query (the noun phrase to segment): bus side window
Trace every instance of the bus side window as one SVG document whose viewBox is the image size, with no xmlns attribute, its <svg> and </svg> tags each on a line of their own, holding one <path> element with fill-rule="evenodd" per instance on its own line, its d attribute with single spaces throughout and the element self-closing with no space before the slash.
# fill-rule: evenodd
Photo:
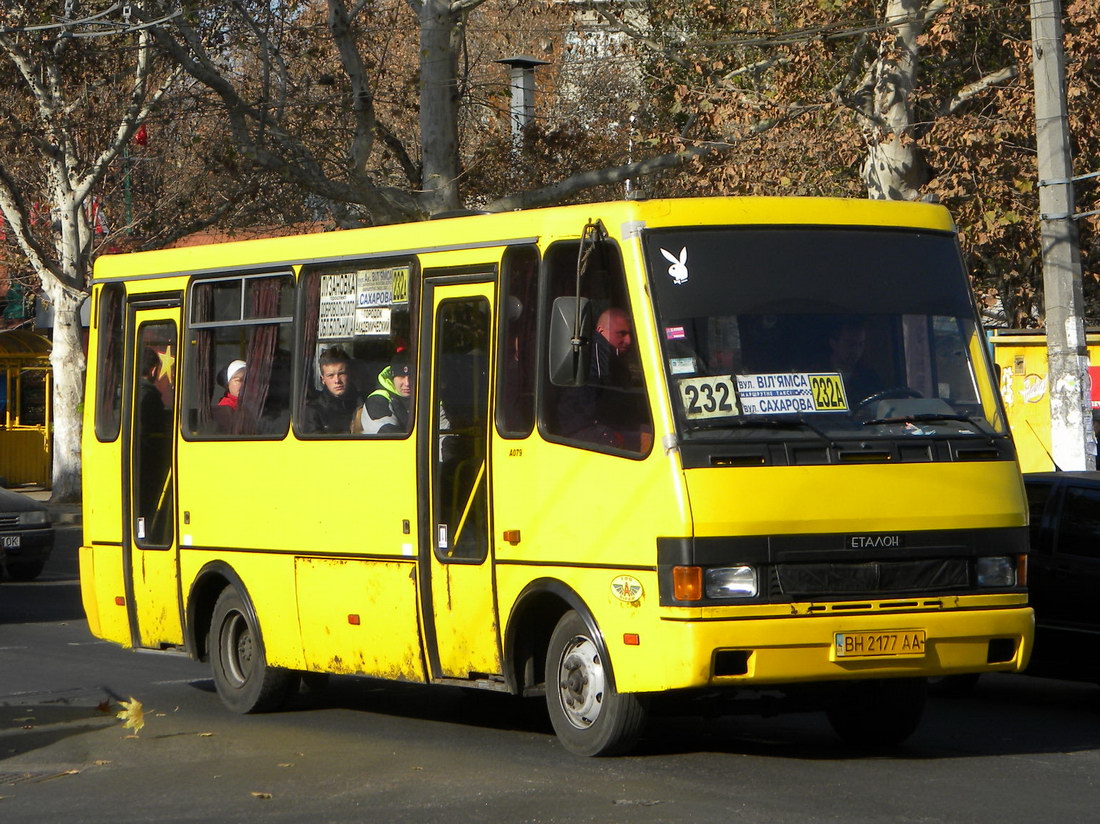
<svg viewBox="0 0 1100 824">
<path fill-rule="evenodd" d="M 289 421 L 292 362 L 291 326 L 293 319 L 294 284 L 290 274 L 209 279 L 192 284 L 187 358 L 189 378 L 184 394 L 187 435 L 199 438 L 244 436 L 279 437 L 285 435 Z"/>
<path fill-rule="evenodd" d="M 120 284 L 107 284 L 100 295 L 98 328 L 99 340 L 97 358 L 96 381 L 97 402 L 96 406 L 95 429 L 98 439 L 107 442 L 115 440 L 120 432 L 123 377 L 122 373 L 124 348 L 124 310 L 125 288 Z M 0 409 L 0 423 L 4 422 Z"/>
<path fill-rule="evenodd" d="M 500 317 L 501 330 L 496 407 L 497 428 L 504 437 L 526 437 L 533 429 L 534 417 L 538 273 L 539 258 L 536 246 L 509 247 L 504 254 L 501 281 L 502 285 Z"/>
<path fill-rule="evenodd" d="M 590 300 L 594 329 L 580 331 L 590 338 L 590 369 L 583 386 L 556 386 L 544 379 L 542 406 L 546 434 L 602 451 L 622 451 L 640 454 L 648 451 L 653 431 L 641 368 L 634 339 L 634 327 L 621 260 L 613 243 L 601 242 L 592 254 L 580 285 L 580 296 Z M 549 312 L 555 297 L 576 295 L 577 243 L 556 243 L 547 253 L 550 298 L 544 303 Z"/>
<path fill-rule="evenodd" d="M 308 438 L 383 437 L 405 437 L 411 428 L 414 405 L 411 398 L 401 396 L 394 381 L 395 364 L 415 364 L 413 316 L 417 294 L 413 262 L 401 261 L 308 269 L 301 275 L 301 361 L 299 365 L 301 380 L 293 399 L 295 434 Z M 394 411 L 394 415 L 371 415 L 381 408 Z"/>
</svg>

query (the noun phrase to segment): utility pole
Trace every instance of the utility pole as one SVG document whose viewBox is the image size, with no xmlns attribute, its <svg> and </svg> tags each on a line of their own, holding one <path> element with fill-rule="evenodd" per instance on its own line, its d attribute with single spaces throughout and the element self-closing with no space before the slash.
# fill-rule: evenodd
<svg viewBox="0 0 1100 824">
<path fill-rule="evenodd" d="M 1084 331 L 1082 271 L 1074 213 L 1073 181 L 1065 87 L 1061 0 L 1031 0 L 1031 9 L 1042 260 L 1048 363 L 1048 388 L 1051 412 L 1051 451 L 1056 466 L 1063 470 L 1095 469 L 1096 461 L 1089 395 L 1089 362 Z"/>
</svg>

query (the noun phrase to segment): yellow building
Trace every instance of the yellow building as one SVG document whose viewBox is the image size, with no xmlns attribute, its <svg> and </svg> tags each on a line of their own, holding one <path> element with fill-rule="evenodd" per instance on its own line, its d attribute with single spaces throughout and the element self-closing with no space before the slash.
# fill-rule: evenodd
<svg viewBox="0 0 1100 824">
<path fill-rule="evenodd" d="M 1002 396 L 1017 449 L 1022 472 L 1052 471 L 1055 467 L 1052 456 L 1050 399 L 1048 383 L 1047 340 L 1043 330 L 991 330 L 990 337 Z M 1090 364 L 1089 371 L 1092 382 L 1091 401 L 1093 410 L 1100 410 L 1100 330 L 1086 334 Z"/>
<path fill-rule="evenodd" d="M 10 485 L 33 484 L 49 486 L 51 474 L 50 418 L 51 376 L 49 358 L 51 342 L 43 336 L 22 330 L 0 331 L 0 476 Z"/>
</svg>

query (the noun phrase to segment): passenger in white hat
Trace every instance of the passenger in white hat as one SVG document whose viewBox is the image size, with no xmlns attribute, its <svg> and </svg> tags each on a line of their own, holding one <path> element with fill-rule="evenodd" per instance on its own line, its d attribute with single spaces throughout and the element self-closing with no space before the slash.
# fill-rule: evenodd
<svg viewBox="0 0 1100 824">
<path fill-rule="evenodd" d="M 234 360 L 227 367 L 225 373 L 225 380 L 226 394 L 218 401 L 218 406 L 228 407 L 233 410 L 237 409 L 241 390 L 246 373 L 246 362 L 242 360 Z"/>
</svg>

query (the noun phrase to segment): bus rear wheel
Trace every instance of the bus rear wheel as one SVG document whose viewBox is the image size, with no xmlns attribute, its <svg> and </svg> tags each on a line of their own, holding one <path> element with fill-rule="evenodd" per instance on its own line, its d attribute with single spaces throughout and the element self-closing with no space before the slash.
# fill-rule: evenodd
<svg viewBox="0 0 1100 824">
<path fill-rule="evenodd" d="M 267 664 L 259 627 L 239 592 L 232 587 L 227 587 L 220 595 L 213 610 L 208 645 L 216 689 L 223 703 L 234 712 L 243 713 L 265 712 L 276 709 L 284 703 L 298 683 L 297 673 Z"/>
<path fill-rule="evenodd" d="M 547 708 L 555 733 L 566 749 L 578 755 L 593 756 L 621 754 L 634 745 L 645 723 L 645 707 L 636 695 L 618 693 L 613 685 L 610 671 L 593 633 L 576 611 L 569 611 L 560 619 L 549 641 L 545 675 Z"/>
<path fill-rule="evenodd" d="M 922 678 L 859 681 L 837 684 L 826 709 L 828 719 L 835 732 L 847 743 L 859 747 L 881 748 L 900 744 L 914 732 L 922 717 L 927 695 L 927 680 Z"/>
</svg>

